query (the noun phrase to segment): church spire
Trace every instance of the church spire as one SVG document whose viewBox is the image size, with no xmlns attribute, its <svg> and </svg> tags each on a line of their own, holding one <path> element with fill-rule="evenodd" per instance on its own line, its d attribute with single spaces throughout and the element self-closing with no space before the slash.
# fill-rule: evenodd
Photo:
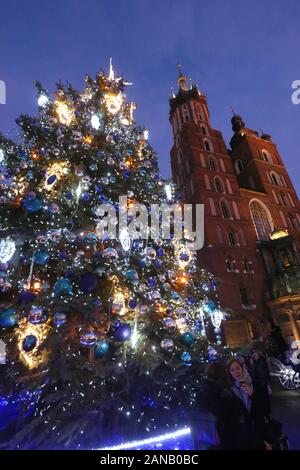
<svg viewBox="0 0 300 470">
<path fill-rule="evenodd" d="M 179 76 L 177 81 L 179 89 L 186 91 L 188 90 L 188 77 L 184 76 L 182 73 L 181 69 L 181 65 L 178 63 L 177 65 L 179 73 Z"/>
</svg>

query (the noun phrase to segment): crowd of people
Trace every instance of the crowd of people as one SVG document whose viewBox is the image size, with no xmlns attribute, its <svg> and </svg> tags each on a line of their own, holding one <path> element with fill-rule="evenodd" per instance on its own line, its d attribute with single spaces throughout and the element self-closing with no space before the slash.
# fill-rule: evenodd
<svg viewBox="0 0 300 470">
<path fill-rule="evenodd" d="M 208 365 L 205 377 L 202 382 L 197 395 L 197 399 L 200 412 L 192 424 L 192 430 L 196 449 L 214 448 L 226 450 L 258 449 L 267 450 L 282 448 L 282 425 L 271 416 L 271 398 L 270 375 L 267 360 L 263 353 L 257 349 L 252 349 L 249 355 L 238 355 L 232 358 L 227 362 L 216 361 Z"/>
</svg>

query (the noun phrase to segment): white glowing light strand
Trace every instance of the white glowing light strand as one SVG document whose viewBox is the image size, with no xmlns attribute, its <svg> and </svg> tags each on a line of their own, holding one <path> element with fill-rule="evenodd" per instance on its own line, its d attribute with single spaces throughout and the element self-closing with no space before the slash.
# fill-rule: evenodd
<svg viewBox="0 0 300 470">
<path fill-rule="evenodd" d="M 205 319 L 204 312 L 202 308 L 202 306 L 199 311 L 200 311 L 200 314 L 202 326 L 201 334 L 202 336 L 206 336 Z"/>
<path fill-rule="evenodd" d="M 80 181 L 79 184 L 76 190 L 76 203 L 78 204 L 82 191 L 82 186 Z"/>
<path fill-rule="evenodd" d="M 5 153 L 3 149 L 0 149 L 0 164 L 4 162 L 5 158 Z"/>
<path fill-rule="evenodd" d="M 143 135 L 144 135 L 144 139 L 147 140 L 149 139 L 149 130 L 145 129 L 147 130 L 144 130 Z"/>
<path fill-rule="evenodd" d="M 5 263 L 6 263 L 11 259 L 15 252 L 16 248 L 15 242 L 11 239 L 9 238 L 5 238 L 7 239 L 2 239 L 0 242 L 0 262 Z"/>
<path fill-rule="evenodd" d="M 32 281 L 33 272 L 35 257 L 35 252 L 33 252 L 33 254 L 30 267 L 29 275 L 27 283 L 27 289 L 30 290 Z"/>
<path fill-rule="evenodd" d="M 148 444 L 153 444 L 173 439 L 180 437 L 186 436 L 191 434 L 191 428 L 182 428 L 182 429 L 172 432 L 167 433 L 149 438 L 138 440 L 133 441 L 114 446 L 97 449 L 98 450 L 126 450 L 144 446 Z"/>
</svg>

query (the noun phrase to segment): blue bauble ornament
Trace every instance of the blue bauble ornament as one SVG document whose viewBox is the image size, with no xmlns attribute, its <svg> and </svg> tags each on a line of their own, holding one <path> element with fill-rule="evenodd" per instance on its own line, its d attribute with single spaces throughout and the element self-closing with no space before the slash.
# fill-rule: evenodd
<svg viewBox="0 0 300 470">
<path fill-rule="evenodd" d="M 3 328 L 8 328 L 12 327 L 16 325 L 18 321 L 16 313 L 16 309 L 13 307 L 5 309 L 1 311 L 0 312 L 0 327 Z"/>
<path fill-rule="evenodd" d="M 130 179 L 131 174 L 132 173 L 128 170 L 125 170 L 123 173 L 124 178 L 128 179 L 129 177 Z"/>
<path fill-rule="evenodd" d="M 130 281 L 137 281 L 139 278 L 137 271 L 132 269 L 129 269 L 124 272 L 125 277 Z"/>
<path fill-rule="evenodd" d="M 34 260 L 35 264 L 40 265 L 46 265 L 50 257 L 49 253 L 45 251 L 37 251 L 34 256 Z"/>
<path fill-rule="evenodd" d="M 180 256 L 180 260 L 184 261 L 188 261 L 189 259 L 189 255 L 186 253 L 181 253 Z"/>
<path fill-rule="evenodd" d="M 194 297 L 190 296 L 189 296 L 187 301 L 189 305 L 194 305 L 196 303 L 196 299 Z"/>
<path fill-rule="evenodd" d="M 31 303 L 35 300 L 36 296 L 37 295 L 30 291 L 24 291 L 22 292 L 21 292 L 18 298 L 18 303 L 22 305 L 30 304 Z"/>
<path fill-rule="evenodd" d="M 67 315 L 63 312 L 56 312 L 54 315 L 53 320 L 53 322 L 56 326 L 60 326 L 64 325 L 67 321 Z"/>
<path fill-rule="evenodd" d="M 47 314 L 42 307 L 32 307 L 30 311 L 28 316 L 28 320 L 31 324 L 36 325 L 42 324 L 46 322 L 47 320 Z"/>
<path fill-rule="evenodd" d="M 174 300 L 179 300 L 180 296 L 176 291 L 173 291 L 171 294 L 171 298 Z"/>
<path fill-rule="evenodd" d="M 157 256 L 160 256 L 161 257 L 165 255 L 165 250 L 162 248 L 158 248 L 157 251 Z"/>
<path fill-rule="evenodd" d="M 81 290 L 85 293 L 91 293 L 97 287 L 98 279 L 97 275 L 93 273 L 86 273 L 80 276 L 79 275 L 78 285 L 80 289 Z"/>
<path fill-rule="evenodd" d="M 88 202 L 90 199 L 90 194 L 88 192 L 84 192 L 81 197 L 84 202 Z"/>
<path fill-rule="evenodd" d="M 190 332 L 186 332 L 180 335 L 180 342 L 186 346 L 190 347 L 194 344 L 195 340 L 195 339 L 194 335 Z"/>
<path fill-rule="evenodd" d="M 69 279 L 64 278 L 56 281 L 56 282 L 54 285 L 53 289 L 55 296 L 61 296 L 68 295 L 72 295 L 73 291 L 73 287 L 71 281 L 70 283 Z"/>
<path fill-rule="evenodd" d="M 115 325 L 114 330 L 113 336 L 116 341 L 126 341 L 130 338 L 131 334 L 131 326 L 129 325 L 131 324 L 118 322 L 119 323 Z"/>
<path fill-rule="evenodd" d="M 47 184 L 50 185 L 51 185 L 55 182 L 57 178 L 56 175 L 51 175 L 47 180 Z"/>
<path fill-rule="evenodd" d="M 32 200 L 28 199 L 23 199 L 22 201 L 22 205 L 26 208 L 28 212 L 33 213 L 40 211 L 42 208 L 42 202 L 40 199 L 36 198 Z"/>
<path fill-rule="evenodd" d="M 202 307 L 204 312 L 208 314 L 210 314 L 216 309 L 216 305 L 214 301 L 210 300 L 208 300 L 204 302 Z"/>
<path fill-rule="evenodd" d="M 97 340 L 97 335 L 92 331 L 88 331 L 84 333 L 83 333 L 80 338 L 80 344 L 83 346 L 87 347 L 91 347 L 95 345 Z"/>
<path fill-rule="evenodd" d="M 37 340 L 36 336 L 32 335 L 28 335 L 28 337 L 27 335 L 23 341 L 22 346 L 22 347 L 25 352 L 29 352 L 33 350 L 36 346 L 37 342 Z"/>
<path fill-rule="evenodd" d="M 137 305 L 137 300 L 135 299 L 131 299 L 129 302 L 129 306 L 131 309 L 135 309 Z"/>
<path fill-rule="evenodd" d="M 186 363 L 190 363 L 192 361 L 192 357 L 190 353 L 186 351 L 182 353 L 181 356 L 181 360 L 185 362 Z"/>
<path fill-rule="evenodd" d="M 97 358 L 101 358 L 105 357 L 109 350 L 109 348 L 110 346 L 108 342 L 103 340 L 104 341 L 98 341 L 95 346 L 95 357 Z"/>
<path fill-rule="evenodd" d="M 127 151 L 127 155 L 129 156 L 133 155 L 133 150 L 129 149 Z"/>
<path fill-rule="evenodd" d="M 157 284 L 157 280 L 154 278 L 149 278 L 148 283 L 150 287 L 155 287 Z"/>
<path fill-rule="evenodd" d="M 95 190 L 97 193 L 101 193 L 103 191 L 103 187 L 101 185 L 97 185 L 96 187 L 95 185 Z"/>
<path fill-rule="evenodd" d="M 155 267 L 159 269 L 162 265 L 162 262 L 159 260 L 155 260 L 153 264 L 155 265 Z"/>
<path fill-rule="evenodd" d="M 71 200 L 73 199 L 73 195 L 72 192 L 68 191 L 65 195 L 66 199 Z"/>
<path fill-rule="evenodd" d="M 95 233 L 91 232 L 87 235 L 86 240 L 88 242 L 94 244 L 97 242 L 97 235 Z"/>
</svg>

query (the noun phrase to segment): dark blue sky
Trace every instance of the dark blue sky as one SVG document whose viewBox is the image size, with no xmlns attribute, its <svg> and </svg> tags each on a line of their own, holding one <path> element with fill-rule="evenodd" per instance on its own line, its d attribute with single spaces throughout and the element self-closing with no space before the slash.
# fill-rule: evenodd
<svg viewBox="0 0 300 470">
<path fill-rule="evenodd" d="M 14 120 L 21 112 L 36 113 L 36 101 L 33 80 L 38 78 L 50 92 L 57 80 L 70 81 L 76 87 L 82 87 L 84 73 L 94 74 L 101 67 L 108 68 L 109 56 L 113 57 L 116 72 L 122 74 L 135 85 L 128 90 L 128 97 L 138 104 L 136 120 L 150 129 L 150 141 L 159 156 L 161 169 L 165 177 L 170 175 L 169 157 L 172 135 L 168 120 L 168 98 L 171 86 L 176 86 L 177 64 L 179 60 L 184 70 L 207 96 L 213 126 L 222 131 L 227 144 L 231 136 L 230 107 L 243 116 L 248 127 L 270 133 L 278 146 L 298 193 L 300 185 L 299 161 L 300 135 L 299 131 L 300 107 L 291 103 L 291 83 L 300 77 L 300 0 L 184 0 L 55 0 L 50 1 L 34 0 L 0 2 L 0 79 L 7 82 L 7 105 L 0 105 L 0 130 L 5 131 L 14 128 Z"/>
</svg>

